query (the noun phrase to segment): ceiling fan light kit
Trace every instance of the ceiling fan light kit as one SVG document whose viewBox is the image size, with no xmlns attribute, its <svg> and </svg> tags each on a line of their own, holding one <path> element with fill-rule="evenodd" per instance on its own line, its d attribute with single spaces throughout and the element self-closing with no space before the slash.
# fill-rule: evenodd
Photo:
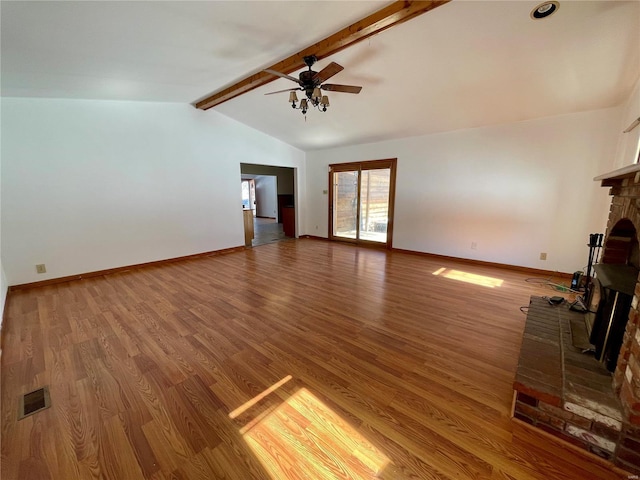
<svg viewBox="0 0 640 480">
<path fill-rule="evenodd" d="M 343 70 L 343 67 L 333 61 L 319 72 L 314 72 L 311 68 L 317 60 L 315 56 L 304 56 L 304 61 L 309 70 L 299 73 L 299 79 L 273 70 L 264 70 L 269 73 L 296 82 L 300 87 L 264 94 L 267 95 L 289 91 L 289 102 L 293 109 L 299 109 L 304 116 L 309 109 L 314 107 L 319 111 L 326 112 L 330 104 L 328 96 L 322 94 L 322 90 L 333 91 L 347 93 L 357 94 L 361 91 L 362 87 L 349 85 L 327 84 L 323 84 L 324 81 Z M 298 98 L 296 94 L 297 89 L 303 91 L 306 97 L 302 99 L 297 106 Z"/>
<path fill-rule="evenodd" d="M 293 109 L 301 109 L 303 114 L 306 114 L 309 107 L 309 101 L 312 106 L 318 108 L 319 111 L 325 112 L 330 105 L 329 101 L 328 96 L 320 94 L 320 89 L 316 88 L 314 91 L 313 96 L 310 100 L 304 99 L 301 100 L 299 106 L 296 105 L 298 98 L 294 90 L 290 92 L 289 101 L 291 104 Z"/>
</svg>

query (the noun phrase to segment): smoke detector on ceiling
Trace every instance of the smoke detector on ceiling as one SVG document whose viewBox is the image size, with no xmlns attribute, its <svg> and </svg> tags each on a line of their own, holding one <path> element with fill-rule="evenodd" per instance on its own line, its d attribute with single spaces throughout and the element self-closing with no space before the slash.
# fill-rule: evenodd
<svg viewBox="0 0 640 480">
<path fill-rule="evenodd" d="M 535 20 L 542 19 L 550 16 L 556 12 L 559 8 L 559 3 L 556 1 L 548 1 L 540 4 L 533 9 L 530 14 L 530 17 Z"/>
</svg>

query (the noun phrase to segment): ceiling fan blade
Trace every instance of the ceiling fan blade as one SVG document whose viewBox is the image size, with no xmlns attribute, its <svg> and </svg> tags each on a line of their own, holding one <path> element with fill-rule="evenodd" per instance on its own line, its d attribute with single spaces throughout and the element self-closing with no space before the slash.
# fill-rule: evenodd
<svg viewBox="0 0 640 480">
<path fill-rule="evenodd" d="M 334 84 L 325 84 L 320 87 L 324 90 L 339 92 L 357 94 L 362 90 L 361 86 L 344 85 Z"/>
<path fill-rule="evenodd" d="M 289 89 L 282 90 L 266 93 L 263 95 L 268 95 L 280 93 L 294 91 L 300 90 L 300 88 L 293 88 Z"/>
<path fill-rule="evenodd" d="M 297 78 L 269 69 L 264 70 L 264 71 L 273 75 L 288 79 L 297 83 L 299 83 L 299 81 Z"/>
<path fill-rule="evenodd" d="M 322 83 L 330 78 L 344 69 L 345 68 L 335 62 L 331 62 L 331 63 L 314 75 L 313 79 L 314 81 L 318 80 L 321 84 Z"/>
</svg>

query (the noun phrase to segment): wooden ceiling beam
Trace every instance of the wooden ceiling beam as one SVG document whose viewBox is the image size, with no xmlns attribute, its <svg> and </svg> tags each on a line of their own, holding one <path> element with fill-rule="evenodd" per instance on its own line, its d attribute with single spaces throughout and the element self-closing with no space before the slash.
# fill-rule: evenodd
<svg viewBox="0 0 640 480">
<path fill-rule="evenodd" d="M 449 2 L 451 0 L 436 0 L 432 1 L 397 1 L 322 40 L 279 62 L 266 68 L 288 74 L 292 73 L 306 66 L 303 59 L 306 55 L 314 55 L 320 60 L 336 53 L 369 37 Z M 195 103 L 196 108 L 206 110 L 247 92 L 276 80 L 279 77 L 260 71 L 241 80 Z"/>
</svg>

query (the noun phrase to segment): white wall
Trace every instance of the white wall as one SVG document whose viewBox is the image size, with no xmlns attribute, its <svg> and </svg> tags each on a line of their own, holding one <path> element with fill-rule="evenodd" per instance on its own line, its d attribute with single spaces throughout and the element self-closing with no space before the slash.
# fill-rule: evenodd
<svg viewBox="0 0 640 480">
<path fill-rule="evenodd" d="M 393 246 L 397 248 L 570 273 L 587 264 L 588 250 L 586 246 L 589 233 L 604 232 L 609 206 L 608 189 L 600 187 L 592 178 L 613 168 L 621 108 L 608 109 L 489 127 L 307 153 L 307 198 L 308 202 L 307 233 L 327 237 L 327 179 L 328 165 L 332 163 L 389 158 L 398 158 Z M 541 252 L 549 254 L 546 261 L 538 260 Z M 477 250 L 471 250 L 471 242 L 477 243 Z"/>
<path fill-rule="evenodd" d="M 2 232 L 2 264 L 8 280 L 0 285 L 2 294 L 6 286 L 243 245 L 243 232 L 239 183 L 241 163 L 251 162 L 295 168 L 298 234 L 327 235 L 327 167 L 329 163 L 397 157 L 398 165 L 394 246 L 398 248 L 567 272 L 584 267 L 588 252 L 585 246 L 588 233 L 604 231 L 609 202 L 608 192 L 591 179 L 615 168 L 614 153 L 627 106 L 511 124 L 308 153 L 305 168 L 305 153 L 212 111 L 201 112 L 188 105 L 133 102 L 3 98 L 2 103 Z M 36 275 L 35 263 L 46 263 L 47 274 Z M 548 253 L 548 261 L 537 260 L 540 252 Z M 471 242 L 477 242 L 477 250 L 470 250 Z"/>
<path fill-rule="evenodd" d="M 616 154 L 616 159 L 613 170 L 619 168 L 635 163 L 638 157 L 638 147 L 640 139 L 640 126 L 638 126 L 632 131 L 627 133 L 623 133 L 629 126 L 632 122 L 640 117 L 640 80 L 639 78 L 628 100 L 622 104 L 623 113 L 619 124 L 617 149 Z"/>
<path fill-rule="evenodd" d="M 296 167 L 297 192 L 301 202 L 300 216 L 304 219 L 304 152 L 232 120 L 212 110 L 203 112 L 184 104 L 77 100 L 3 98 L 2 103 L 2 264 L 11 285 L 244 245 L 239 163 L 259 159 L 260 164 Z M 37 263 L 46 263 L 47 273 L 38 275 L 34 269 Z"/>
<path fill-rule="evenodd" d="M 258 176 L 255 178 L 256 192 L 256 201 L 257 205 L 256 212 L 256 216 L 264 217 L 277 218 L 277 176 Z"/>
</svg>

